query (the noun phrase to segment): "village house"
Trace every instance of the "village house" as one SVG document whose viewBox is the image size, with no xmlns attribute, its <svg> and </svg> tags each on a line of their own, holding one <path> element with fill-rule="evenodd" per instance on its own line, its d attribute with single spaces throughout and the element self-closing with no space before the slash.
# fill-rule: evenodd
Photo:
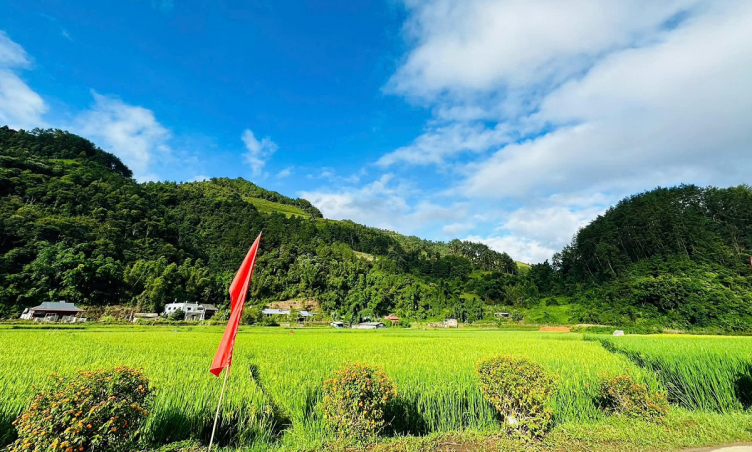
<svg viewBox="0 0 752 452">
<path fill-rule="evenodd" d="M 391 314 L 383 318 L 385 319 L 395 323 L 400 321 L 400 318 L 397 316 L 393 314 Z"/>
<path fill-rule="evenodd" d="M 458 323 L 457 319 L 445 319 L 444 322 L 444 327 L 447 328 L 456 328 L 458 327 Z"/>
<path fill-rule="evenodd" d="M 165 307 L 164 315 L 169 316 L 177 311 L 181 311 L 185 313 L 185 320 L 207 320 L 213 317 L 218 311 L 219 309 L 209 304 L 204 304 L 184 302 L 168 303 Z"/>
<path fill-rule="evenodd" d="M 267 317 L 278 316 L 289 316 L 292 310 L 286 309 L 276 309 L 268 308 L 262 310 L 262 315 Z M 319 314 L 305 310 L 301 310 L 303 311 L 298 311 L 298 321 L 305 321 L 313 318 Z"/>
<path fill-rule="evenodd" d="M 386 328 L 385 324 L 381 322 L 364 322 L 362 323 L 356 324 L 351 326 L 351 328 L 356 329 L 377 329 Z"/>
<path fill-rule="evenodd" d="M 58 321 L 75 322 L 86 321 L 78 316 L 83 310 L 74 305 L 76 304 L 60 301 L 55 301 L 53 302 L 44 302 L 40 305 L 32 308 L 26 308 L 20 318 L 25 320 L 44 321 L 50 321 L 54 322 Z"/>
</svg>

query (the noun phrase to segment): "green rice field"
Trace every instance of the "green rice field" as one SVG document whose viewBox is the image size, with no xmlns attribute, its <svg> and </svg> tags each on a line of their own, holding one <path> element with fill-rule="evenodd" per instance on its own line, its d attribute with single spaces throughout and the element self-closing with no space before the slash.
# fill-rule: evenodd
<svg viewBox="0 0 752 452">
<path fill-rule="evenodd" d="M 500 430 L 493 408 L 483 400 L 474 375 L 474 365 L 480 358 L 505 353 L 529 356 L 561 377 L 553 403 L 556 424 L 583 425 L 601 420 L 604 415 L 596 406 L 598 376 L 602 373 L 629 374 L 652 389 L 667 390 L 678 406 L 709 412 L 744 412 L 747 396 L 739 387 L 749 372 L 752 338 L 690 337 L 629 337 L 615 338 L 566 333 L 490 330 L 356 330 L 249 328 L 240 330 L 219 429 L 220 444 L 259 450 L 277 447 L 315 450 L 331 438 L 324 425 L 318 405 L 322 383 L 336 369 L 350 360 L 379 364 L 396 383 L 398 397 L 391 410 L 393 420 L 388 436 L 419 435 L 461 431 L 492 432 Z M 0 326 L 0 444 L 6 444 L 13 435 L 12 421 L 25 407 L 35 385 L 44 385 L 50 374 L 72 375 L 76 370 L 125 365 L 142 368 L 158 391 L 146 428 L 147 438 L 153 445 L 192 438 L 205 441 L 209 434 L 222 382 L 207 371 L 223 331 L 220 327 L 98 327 L 46 329 Z"/>
</svg>

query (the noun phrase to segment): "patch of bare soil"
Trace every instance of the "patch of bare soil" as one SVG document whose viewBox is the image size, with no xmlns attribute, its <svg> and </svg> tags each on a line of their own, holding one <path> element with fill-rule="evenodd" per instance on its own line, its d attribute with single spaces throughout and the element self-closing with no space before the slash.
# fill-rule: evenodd
<svg viewBox="0 0 752 452">
<path fill-rule="evenodd" d="M 558 326 L 550 326 L 546 327 L 542 327 L 538 330 L 541 332 L 571 332 L 571 328 L 570 327 Z"/>
<path fill-rule="evenodd" d="M 320 311 L 320 306 L 318 301 L 313 299 L 296 299 L 292 300 L 274 302 L 270 303 L 268 307 L 271 309 L 282 309 L 289 310 L 287 309 L 298 310 L 304 310 L 316 312 Z"/>
</svg>

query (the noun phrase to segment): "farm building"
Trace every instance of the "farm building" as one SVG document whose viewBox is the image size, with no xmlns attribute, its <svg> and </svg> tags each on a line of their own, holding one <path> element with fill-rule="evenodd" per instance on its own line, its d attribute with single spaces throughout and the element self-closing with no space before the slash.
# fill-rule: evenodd
<svg viewBox="0 0 752 452">
<path fill-rule="evenodd" d="M 457 319 L 445 319 L 444 322 L 444 327 L 447 328 L 456 328 L 458 327 L 458 323 Z"/>
<path fill-rule="evenodd" d="M 290 314 L 290 310 L 288 309 L 263 309 L 261 313 L 265 316 L 272 316 L 281 315 L 286 316 Z"/>
<path fill-rule="evenodd" d="M 401 319 L 397 316 L 393 314 L 391 314 L 383 318 L 389 320 L 392 322 L 399 322 L 400 320 Z"/>
<path fill-rule="evenodd" d="M 386 328 L 385 324 L 381 322 L 365 322 L 358 324 L 354 325 L 353 324 L 351 328 L 356 329 L 377 329 Z"/>
<path fill-rule="evenodd" d="M 509 318 L 510 317 L 510 313 L 506 312 L 496 312 L 494 315 L 497 317 L 505 318 Z"/>
<path fill-rule="evenodd" d="M 262 314 L 267 317 L 278 316 L 289 316 L 292 310 L 286 309 L 274 309 L 268 308 L 262 310 Z M 304 310 L 298 312 L 298 321 L 303 321 L 307 320 L 312 319 L 319 314 Z"/>
<path fill-rule="evenodd" d="M 341 321 L 334 321 L 329 324 L 334 328 L 339 329 L 345 328 L 344 327 L 344 323 Z"/>
<path fill-rule="evenodd" d="M 148 321 L 146 320 L 151 320 L 151 321 L 159 319 L 159 315 L 155 313 L 134 313 L 132 317 L 132 322 L 135 323 L 141 320 Z"/>
<path fill-rule="evenodd" d="M 25 309 L 20 319 L 39 321 L 56 321 L 60 320 L 73 321 L 81 321 L 76 318 L 83 310 L 77 307 L 72 303 L 62 301 L 44 302 L 39 306 Z"/>
<path fill-rule="evenodd" d="M 168 316 L 178 311 L 183 311 L 185 314 L 185 320 L 207 320 L 214 316 L 218 312 L 218 308 L 214 307 L 213 305 L 205 304 L 183 302 L 181 303 L 176 302 L 165 305 L 164 315 Z"/>
</svg>

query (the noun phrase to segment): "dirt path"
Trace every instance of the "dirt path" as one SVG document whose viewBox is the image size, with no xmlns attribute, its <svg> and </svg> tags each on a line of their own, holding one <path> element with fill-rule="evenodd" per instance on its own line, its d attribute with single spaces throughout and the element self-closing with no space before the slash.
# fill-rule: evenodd
<svg viewBox="0 0 752 452">
<path fill-rule="evenodd" d="M 746 444 L 739 444 L 720 447 L 712 447 L 708 448 L 696 449 L 683 450 L 682 452 L 752 452 L 752 446 L 751 442 Z"/>
</svg>

